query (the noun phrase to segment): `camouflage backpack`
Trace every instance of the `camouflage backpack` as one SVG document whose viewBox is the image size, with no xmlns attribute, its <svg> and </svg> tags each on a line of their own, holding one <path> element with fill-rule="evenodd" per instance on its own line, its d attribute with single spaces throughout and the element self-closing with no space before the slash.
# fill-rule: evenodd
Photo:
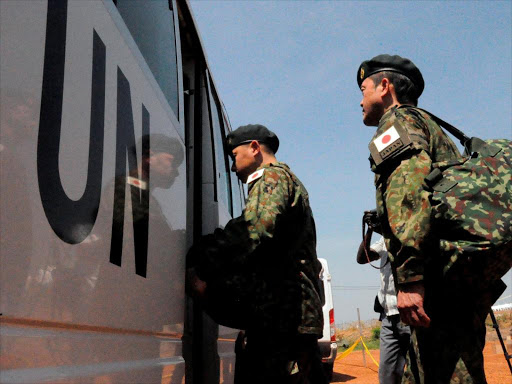
<svg viewBox="0 0 512 384">
<path fill-rule="evenodd" d="M 498 279 L 512 267 L 512 141 L 504 139 L 488 140 L 484 141 L 478 138 L 469 138 L 459 130 L 425 110 L 438 124 L 460 140 L 465 149 L 463 156 L 458 160 L 433 163 L 431 172 L 425 180 L 432 190 L 432 225 L 440 241 L 441 250 L 446 257 L 444 273 L 460 258 L 486 257 L 485 269 L 490 269 L 486 275 L 490 280 Z"/>
</svg>

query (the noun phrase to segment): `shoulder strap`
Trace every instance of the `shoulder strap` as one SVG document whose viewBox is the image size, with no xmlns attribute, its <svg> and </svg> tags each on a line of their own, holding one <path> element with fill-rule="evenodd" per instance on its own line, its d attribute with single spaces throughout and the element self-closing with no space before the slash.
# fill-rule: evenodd
<svg viewBox="0 0 512 384">
<path fill-rule="evenodd" d="M 479 153 L 483 155 L 493 157 L 502 150 L 499 147 L 491 145 L 487 143 L 478 137 L 474 137 L 470 138 L 461 131 L 455 127 L 434 115 L 428 111 L 417 107 L 413 107 L 427 114 L 440 126 L 444 128 L 455 137 L 460 141 L 465 150 L 464 155 L 469 156 L 475 153 Z"/>
<path fill-rule="evenodd" d="M 457 138 L 464 147 L 466 147 L 466 143 L 470 140 L 470 138 L 457 128 L 448 123 L 436 116 L 430 112 L 421 108 L 415 107 L 413 107 L 427 114 L 439 125 L 444 128 L 455 137 Z"/>
</svg>

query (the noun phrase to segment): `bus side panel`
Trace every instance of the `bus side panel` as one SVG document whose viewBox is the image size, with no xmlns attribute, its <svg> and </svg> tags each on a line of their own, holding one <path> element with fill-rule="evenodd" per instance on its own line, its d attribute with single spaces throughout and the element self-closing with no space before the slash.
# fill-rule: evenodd
<svg viewBox="0 0 512 384">
<path fill-rule="evenodd" d="M 185 161 L 180 161 L 184 148 L 177 121 L 117 11 L 110 1 L 69 1 L 66 12 L 61 9 L 65 2 L 25 1 L 0 1 L 1 90 L 0 115 L 0 287 L 1 337 L 0 382 L 98 382 L 183 382 L 184 370 L 181 343 L 183 329 L 186 208 Z M 64 49 L 63 75 L 59 76 L 54 64 L 48 66 L 49 49 Z M 175 161 L 171 172 L 150 152 L 165 145 Z M 49 16 L 64 19 L 65 29 L 47 35 L 47 20 Z M 149 181 L 142 176 L 145 163 L 149 168 Z M 61 82 L 62 88 L 61 100 L 55 90 Z M 65 33 L 63 41 L 48 41 Z M 89 172 L 95 161 L 100 164 L 93 173 Z M 61 187 L 61 195 L 48 193 Z M 103 130 L 103 138 L 91 134 Z M 59 25 L 50 20 L 48 29 Z"/>
</svg>

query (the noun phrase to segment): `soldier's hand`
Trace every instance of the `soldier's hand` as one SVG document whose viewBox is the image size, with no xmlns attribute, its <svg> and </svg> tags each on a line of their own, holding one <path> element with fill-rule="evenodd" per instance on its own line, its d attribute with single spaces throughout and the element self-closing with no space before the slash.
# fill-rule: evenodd
<svg viewBox="0 0 512 384">
<path fill-rule="evenodd" d="M 382 232 L 381 225 L 376 209 L 368 211 L 364 211 L 363 218 L 364 222 L 368 225 L 369 229 L 377 233 L 382 235 Z"/>
<path fill-rule="evenodd" d="M 430 323 L 430 318 L 426 313 L 424 307 L 424 297 L 425 293 L 423 283 L 415 283 L 401 286 L 397 296 L 397 306 L 400 313 L 401 320 L 405 323 L 414 327 L 429 327 Z"/>
</svg>

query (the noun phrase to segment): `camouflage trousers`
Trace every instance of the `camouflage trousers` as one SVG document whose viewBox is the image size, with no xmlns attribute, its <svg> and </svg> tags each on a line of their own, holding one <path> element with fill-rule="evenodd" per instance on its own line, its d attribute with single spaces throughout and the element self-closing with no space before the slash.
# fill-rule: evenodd
<svg viewBox="0 0 512 384">
<path fill-rule="evenodd" d="M 485 321 L 492 305 L 507 287 L 499 278 L 510 269 L 512 261 L 511 243 L 490 257 L 459 264 L 446 276 L 426 282 L 425 308 L 431 319 L 430 328 L 413 328 L 411 346 L 407 359 L 406 371 L 402 380 L 403 384 L 486 384 L 482 352 L 485 345 Z"/>
<path fill-rule="evenodd" d="M 449 331 L 437 329 L 424 330 L 420 329 L 413 330 L 411 341 L 411 347 L 407 359 L 406 369 L 401 384 L 482 384 L 486 383 L 483 361 L 482 349 L 485 342 L 485 326 L 477 330 L 473 330 L 469 337 L 456 337 Z"/>
</svg>

